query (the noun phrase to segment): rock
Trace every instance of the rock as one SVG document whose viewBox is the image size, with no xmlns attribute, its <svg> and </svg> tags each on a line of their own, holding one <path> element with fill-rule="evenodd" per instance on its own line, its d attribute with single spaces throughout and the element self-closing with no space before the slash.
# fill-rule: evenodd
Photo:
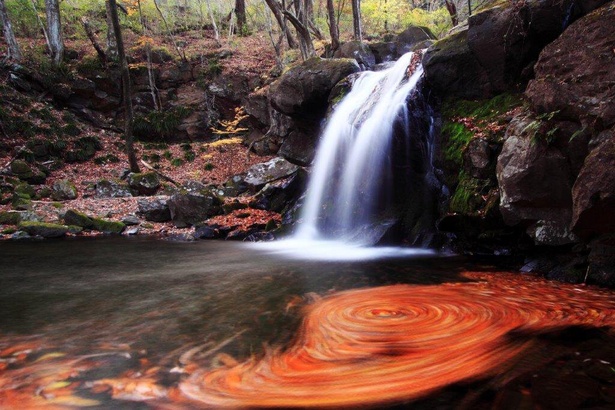
<svg viewBox="0 0 615 410">
<path fill-rule="evenodd" d="M 294 173 L 290 176 L 277 181 L 266 184 L 260 192 L 256 196 L 254 201 L 250 204 L 252 208 L 267 210 L 280 213 L 290 205 L 296 202 L 305 187 L 307 176 L 306 172 L 301 170 Z"/>
<path fill-rule="evenodd" d="M 270 107 L 267 95 L 269 88 L 265 87 L 257 90 L 249 94 L 245 106 L 246 113 L 252 116 L 256 121 L 258 125 L 265 127 L 270 124 Z"/>
<path fill-rule="evenodd" d="M 573 211 L 572 220 L 572 231 L 586 239 L 610 233 L 615 232 L 615 173 L 615 127 L 607 131 L 604 131 L 593 140 L 591 152 L 586 158 L 572 190 Z"/>
<path fill-rule="evenodd" d="M 138 234 L 140 230 L 140 228 L 136 227 L 131 227 L 124 230 L 123 234 L 129 236 L 133 236 Z"/>
<path fill-rule="evenodd" d="M 196 224 L 205 220 L 222 212 L 222 201 L 209 189 L 204 189 L 200 191 L 187 192 L 175 194 L 169 199 L 168 204 L 170 210 L 171 218 L 176 227 L 181 228 Z"/>
<path fill-rule="evenodd" d="M 36 168 L 31 166 L 26 162 L 22 160 L 17 159 L 12 162 L 10 167 L 11 173 L 20 179 L 31 184 L 38 185 L 43 184 L 46 179 L 46 174 Z"/>
<path fill-rule="evenodd" d="M 61 217 L 66 225 L 72 225 L 81 227 L 85 229 L 92 229 L 94 225 L 93 219 L 83 213 L 70 209 Z"/>
<path fill-rule="evenodd" d="M 278 154 L 291 163 L 301 166 L 310 166 L 314 158 L 318 144 L 318 131 L 314 130 L 306 132 L 309 128 L 307 127 L 302 127 L 299 129 L 293 130 L 285 139 L 280 148 Z"/>
<path fill-rule="evenodd" d="M 158 176 L 155 172 L 148 172 L 144 173 L 130 173 L 127 180 L 129 187 L 139 195 L 153 195 L 157 192 L 161 185 L 160 180 Z"/>
<path fill-rule="evenodd" d="M 80 232 L 81 228 L 64 225 L 50 223 L 36 222 L 23 222 L 19 225 L 19 229 L 26 232 L 31 236 L 39 236 L 45 238 L 57 238 L 65 236 L 68 232 L 75 233 Z"/>
<path fill-rule="evenodd" d="M 423 59 L 426 81 L 438 93 L 452 97 L 471 99 L 488 97 L 491 92 L 489 77 L 487 73 L 471 50 L 468 44 L 468 30 L 467 28 L 438 41 L 428 48 Z"/>
<path fill-rule="evenodd" d="M 598 237 L 589 243 L 590 251 L 588 259 L 589 263 L 589 279 L 592 283 L 596 283 L 604 286 L 615 287 L 615 235 L 612 233 Z"/>
<path fill-rule="evenodd" d="M 92 229 L 101 232 L 108 234 L 119 234 L 123 232 L 126 227 L 122 222 L 112 221 L 107 220 L 99 218 L 92 218 L 93 225 L 92 223 Z"/>
<path fill-rule="evenodd" d="M 334 56 L 336 58 L 344 58 L 355 59 L 362 70 L 369 70 L 373 68 L 376 63 L 376 59 L 369 46 L 361 41 L 347 41 L 341 45 L 338 50 L 335 51 Z"/>
<path fill-rule="evenodd" d="M 299 167 L 287 161 L 284 158 L 278 157 L 267 162 L 254 165 L 248 170 L 244 182 L 252 192 L 256 192 L 262 188 L 266 184 L 289 176 L 297 171 Z"/>
<path fill-rule="evenodd" d="M 235 175 L 224 183 L 222 188 L 225 197 L 236 197 L 240 195 L 248 190 L 248 186 L 244 183 L 244 176 L 240 175 Z"/>
<path fill-rule="evenodd" d="M 534 241 L 536 245 L 558 246 L 576 243 L 578 242 L 579 238 L 571 232 L 568 226 L 558 221 L 543 221 L 541 220 L 530 226 L 526 232 Z"/>
<path fill-rule="evenodd" d="M 109 198 L 128 197 L 132 197 L 128 184 L 118 182 L 109 180 L 102 180 L 96 183 L 96 194 L 95 194 L 97 198 Z"/>
<path fill-rule="evenodd" d="M 427 27 L 411 26 L 398 35 L 395 41 L 396 52 L 398 57 L 399 57 L 408 52 L 415 50 L 415 46 L 420 44 L 428 40 L 435 40 L 436 38 L 430 30 Z"/>
<path fill-rule="evenodd" d="M 53 183 L 51 196 L 53 200 L 59 201 L 68 200 L 73 200 L 77 198 L 78 194 L 77 190 L 75 186 L 71 181 L 65 180 L 60 180 Z"/>
<path fill-rule="evenodd" d="M 153 222 L 166 222 L 171 220 L 171 215 L 168 203 L 168 197 L 153 197 L 151 198 L 138 199 L 138 214 L 142 216 L 145 220 Z"/>
<path fill-rule="evenodd" d="M 394 61 L 398 58 L 396 46 L 396 42 L 381 42 L 377 43 L 370 43 L 369 46 L 375 59 L 375 64 L 380 64 Z"/>
<path fill-rule="evenodd" d="M 134 215 L 128 215 L 123 218 L 122 218 L 121 222 L 125 224 L 127 226 L 132 226 L 139 225 L 140 223 L 140 221 L 138 217 Z"/>
<path fill-rule="evenodd" d="M 0 225 L 17 225 L 21 222 L 22 218 L 22 216 L 21 218 L 22 212 L 12 211 L 8 211 L 4 212 L 0 212 Z"/>
<path fill-rule="evenodd" d="M 615 64 L 615 32 L 612 25 L 615 20 L 615 9 L 611 4 L 597 10 L 573 23 L 560 37 L 543 50 L 535 67 L 536 78 L 529 83 L 526 94 L 534 110 L 539 113 L 556 112 L 558 118 L 576 120 L 580 117 L 586 123 L 600 131 L 611 127 L 615 122 L 615 86 L 615 72 L 612 68 Z"/>
<path fill-rule="evenodd" d="M 570 222 L 572 200 L 571 191 L 571 175 L 567 159 L 560 151 L 550 145 L 539 135 L 534 135 L 531 124 L 536 120 L 532 117 L 522 114 L 513 119 L 506 132 L 505 141 L 497 163 L 496 173 L 501 195 L 500 204 L 500 211 L 505 223 L 509 225 L 516 225 L 523 221 L 537 221 L 542 220 L 566 225 Z"/>
<path fill-rule="evenodd" d="M 468 173 L 474 178 L 483 179 L 488 179 L 493 173 L 494 158 L 493 151 L 489 142 L 486 138 L 473 138 L 468 144 L 464 152 L 464 165 L 466 165 Z"/>
<path fill-rule="evenodd" d="M 205 225 L 195 229 L 194 237 L 198 239 L 216 239 L 223 238 L 226 234 L 215 226 Z"/>
<path fill-rule="evenodd" d="M 319 120 L 323 118 L 327 108 L 327 101 L 330 92 L 338 81 L 355 72 L 360 71 L 360 67 L 354 59 L 323 59 L 314 56 L 299 65 L 292 68 L 270 86 L 269 93 L 269 98 L 273 108 L 286 115 Z"/>
</svg>

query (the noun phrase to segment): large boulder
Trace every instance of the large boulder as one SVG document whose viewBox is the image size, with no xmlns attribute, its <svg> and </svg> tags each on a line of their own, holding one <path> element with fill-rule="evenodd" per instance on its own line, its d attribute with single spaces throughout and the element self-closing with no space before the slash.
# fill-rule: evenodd
<svg viewBox="0 0 615 410">
<path fill-rule="evenodd" d="M 566 157 L 556 148 L 552 146 L 540 135 L 535 133 L 535 129 L 532 125 L 536 120 L 530 115 L 518 115 L 511 123 L 507 129 L 502 151 L 498 158 L 496 173 L 501 195 L 500 202 L 500 210 L 505 223 L 509 225 L 515 225 L 523 222 L 527 225 L 540 221 L 554 222 L 565 226 L 569 225 L 572 204 L 570 167 Z M 544 234 L 544 230 L 540 230 L 539 234 Z"/>
<path fill-rule="evenodd" d="M 144 173 L 129 173 L 127 180 L 129 187 L 138 195 L 145 195 L 147 196 L 155 194 L 161 186 L 160 180 L 158 176 L 155 172 L 148 172 Z"/>
<path fill-rule="evenodd" d="M 584 164 L 572 190 L 573 207 L 572 224 L 573 231 L 583 238 L 589 239 L 601 235 L 615 232 L 615 173 L 615 127 L 602 133 L 591 142 L 592 150 L 585 160 Z"/>
<path fill-rule="evenodd" d="M 10 166 L 11 173 L 20 179 L 31 184 L 36 185 L 43 184 L 46 179 L 46 174 L 39 170 L 36 166 L 32 165 L 32 166 L 26 162 L 22 160 L 17 159 L 12 162 Z"/>
<path fill-rule="evenodd" d="M 322 119 L 326 111 L 328 98 L 330 92 L 338 81 L 351 74 L 361 70 L 356 60 L 347 58 L 341 59 L 324 59 L 317 57 L 313 57 L 287 71 L 282 77 L 272 84 L 269 90 L 269 97 L 273 108 L 282 113 L 291 116 L 307 117 L 318 120 Z"/>
<path fill-rule="evenodd" d="M 109 198 L 128 197 L 132 197 L 132 194 L 130 188 L 127 183 L 117 181 L 109 180 L 101 180 L 96 183 L 95 188 L 95 196 L 98 198 Z"/>
<path fill-rule="evenodd" d="M 169 199 L 168 204 L 171 216 L 171 219 L 176 227 L 181 228 L 197 224 L 204 221 L 209 218 L 222 213 L 222 200 L 210 189 L 206 188 L 198 191 L 185 191 L 174 195 Z"/>
<path fill-rule="evenodd" d="M 168 203 L 168 197 L 152 197 L 150 198 L 138 199 L 138 214 L 145 218 L 147 221 L 156 222 L 166 222 L 171 220 L 171 215 Z"/>
<path fill-rule="evenodd" d="M 468 43 L 468 29 L 466 28 L 435 43 L 426 51 L 423 60 L 425 72 L 425 77 L 429 85 L 439 93 L 469 99 L 488 97 L 491 91 L 488 74 L 471 50 Z"/>
<path fill-rule="evenodd" d="M 253 165 L 247 172 L 244 182 L 254 193 L 264 187 L 268 183 L 285 178 L 297 172 L 299 167 L 287 161 L 284 158 L 278 157 L 267 162 Z"/>
<path fill-rule="evenodd" d="M 65 180 L 58 180 L 53 183 L 51 196 L 54 200 L 58 201 L 67 200 L 73 200 L 77 198 L 78 192 L 75 186 L 71 181 Z"/>
<path fill-rule="evenodd" d="M 520 4 L 496 6 L 471 16 L 466 27 L 459 29 L 431 46 L 425 56 L 424 63 L 427 81 L 440 93 L 448 96 L 470 99 L 493 96 L 504 91 L 522 89 L 532 75 L 532 67 L 542 49 L 556 38 L 576 19 L 608 0 L 588 0 L 584 1 L 566 0 L 530 0 Z M 586 44 L 590 38 L 612 38 L 609 23 L 613 17 L 608 15 L 603 15 L 603 29 L 579 38 L 571 43 L 582 55 L 580 44 Z M 557 76 L 552 76 L 552 82 L 561 81 Z M 609 62 L 599 63 L 606 67 Z"/>
<path fill-rule="evenodd" d="M 540 113 L 556 112 L 558 118 L 580 120 L 589 126 L 598 130 L 609 128 L 615 123 L 615 86 L 615 52 L 615 32 L 613 26 L 615 19 L 615 7 L 612 3 L 595 11 L 572 24 L 559 38 L 544 49 L 535 67 L 536 79 L 530 82 L 526 94 L 534 110 Z"/>
<path fill-rule="evenodd" d="M 376 63 L 376 59 L 370 47 L 361 41 L 356 40 L 343 43 L 334 54 L 334 58 L 344 58 L 355 59 L 359 65 L 364 70 L 370 70 Z"/>
<path fill-rule="evenodd" d="M 395 41 L 395 44 L 397 55 L 400 56 L 419 47 L 425 47 L 429 45 L 431 41 L 436 39 L 435 35 L 426 27 L 414 26 L 410 26 L 398 35 Z"/>
</svg>

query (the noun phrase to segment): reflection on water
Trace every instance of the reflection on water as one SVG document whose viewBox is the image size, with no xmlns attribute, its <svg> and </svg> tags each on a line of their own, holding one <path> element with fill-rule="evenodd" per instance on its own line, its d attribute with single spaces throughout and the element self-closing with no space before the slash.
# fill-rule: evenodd
<svg viewBox="0 0 615 410">
<path fill-rule="evenodd" d="M 106 239 L 0 244 L 0 408 L 63 408 L 67 406 L 103 408 L 163 408 L 256 407 L 394 405 L 411 399 L 417 408 L 455 408 L 464 403 L 472 409 L 477 403 L 494 409 L 501 400 L 544 406 L 571 384 L 589 386 L 578 400 L 599 406 L 615 398 L 615 371 L 606 364 L 615 359 L 612 348 L 615 302 L 612 291 L 550 283 L 535 278 L 499 273 L 467 273 L 471 271 L 489 272 L 494 268 L 458 258 L 396 258 L 368 261 L 306 261 L 283 258 L 238 243 L 216 242 L 177 243 L 140 239 Z"/>
</svg>

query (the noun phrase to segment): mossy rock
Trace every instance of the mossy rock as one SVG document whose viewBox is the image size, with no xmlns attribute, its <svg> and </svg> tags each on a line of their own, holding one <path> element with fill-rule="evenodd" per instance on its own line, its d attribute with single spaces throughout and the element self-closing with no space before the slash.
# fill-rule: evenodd
<svg viewBox="0 0 615 410">
<path fill-rule="evenodd" d="M 94 225 L 93 219 L 83 213 L 70 209 L 63 215 L 63 220 L 66 225 L 72 225 L 81 227 L 85 229 L 93 229 Z"/>
<path fill-rule="evenodd" d="M 52 199 L 57 201 L 66 200 L 73 200 L 77 198 L 78 194 L 77 188 L 75 186 L 71 181 L 65 180 L 62 180 L 54 182 L 51 195 Z"/>
<path fill-rule="evenodd" d="M 52 190 L 52 189 L 46 186 L 45 186 L 36 192 L 35 198 L 38 199 L 48 198 L 51 197 L 53 191 Z"/>
<path fill-rule="evenodd" d="M 11 170 L 12 174 L 18 177 L 19 179 L 32 184 L 38 185 L 44 183 L 46 179 L 46 174 L 33 167 L 25 161 L 17 159 L 11 163 Z"/>
<path fill-rule="evenodd" d="M 157 192 L 161 185 L 160 180 L 158 176 L 155 172 L 147 172 L 145 173 L 131 173 L 128 177 L 128 183 L 131 189 L 135 191 L 139 195 L 152 195 Z"/>
<path fill-rule="evenodd" d="M 110 221 L 99 218 L 92 218 L 92 229 L 98 231 L 105 233 L 112 234 L 121 234 L 126 227 L 125 223 L 114 221 Z"/>
<path fill-rule="evenodd" d="M 20 210 L 26 210 L 30 209 L 31 205 L 31 200 L 28 195 L 24 195 L 14 194 L 11 200 L 11 204 L 13 208 L 13 209 Z"/>
<path fill-rule="evenodd" d="M 0 224 L 11 225 L 18 225 L 21 221 L 21 216 L 20 212 L 12 211 L 7 211 L 5 212 L 0 212 Z"/>
<path fill-rule="evenodd" d="M 39 236 L 45 238 L 57 238 L 66 236 L 67 233 L 78 233 L 83 229 L 79 227 L 51 223 L 37 222 L 21 222 L 19 225 L 19 229 L 26 232 L 32 236 Z"/>
<path fill-rule="evenodd" d="M 18 195 L 23 198 L 28 199 L 35 197 L 36 193 L 35 188 L 28 184 L 23 182 L 21 182 L 15 186 L 14 193 Z"/>
</svg>

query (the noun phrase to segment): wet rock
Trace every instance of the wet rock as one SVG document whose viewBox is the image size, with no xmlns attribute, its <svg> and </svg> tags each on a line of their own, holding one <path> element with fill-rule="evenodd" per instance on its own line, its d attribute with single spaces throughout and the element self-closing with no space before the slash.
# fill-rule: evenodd
<svg viewBox="0 0 615 410">
<path fill-rule="evenodd" d="M 109 180 L 102 180 L 96 183 L 95 192 L 95 196 L 98 198 L 109 198 L 128 197 L 132 197 L 132 192 L 131 194 L 130 188 L 127 183 L 113 181 Z"/>
<path fill-rule="evenodd" d="M 505 223 L 509 225 L 516 225 L 523 221 L 537 221 L 542 220 L 567 225 L 570 220 L 572 208 L 571 183 L 571 176 L 568 162 L 565 156 L 558 150 L 550 145 L 543 139 L 533 134 L 531 125 L 534 120 L 531 116 L 520 115 L 513 120 L 506 131 L 505 141 L 500 155 L 498 159 L 496 172 L 501 195 L 500 202 L 500 210 Z"/>
<path fill-rule="evenodd" d="M 576 21 L 556 40 L 543 50 L 535 67 L 536 78 L 529 83 L 526 94 L 534 110 L 539 113 L 555 112 L 558 118 L 576 120 L 580 118 L 599 131 L 615 124 L 615 106 L 612 102 L 615 98 L 615 70 L 611 69 L 615 64 L 615 34 L 613 30 L 613 21 L 615 21 L 615 8 L 607 5 Z"/>
<path fill-rule="evenodd" d="M 573 209 L 572 222 L 572 230 L 580 236 L 587 239 L 608 233 L 615 232 L 615 192 L 615 127 L 610 130 L 603 132 L 592 141 L 590 154 L 586 158 L 572 190 Z"/>
<path fill-rule="evenodd" d="M 567 225 L 557 221 L 546 221 L 540 220 L 530 226 L 526 231 L 529 236 L 533 239 L 536 245 L 558 246 L 575 243 L 579 241 L 578 237 L 572 233 Z"/>
<path fill-rule="evenodd" d="M 283 158 L 277 157 L 265 163 L 256 164 L 249 169 L 244 180 L 245 184 L 254 192 L 256 192 L 262 188 L 266 184 L 289 176 L 297 171 L 299 167 L 287 161 Z"/>
<path fill-rule="evenodd" d="M 171 220 L 171 215 L 167 197 L 154 197 L 150 198 L 138 199 L 138 214 L 142 216 L 145 220 L 153 222 L 166 222 Z"/>
<path fill-rule="evenodd" d="M 18 225 L 22 220 L 22 212 L 14 211 L 5 211 L 7 212 L 2 211 L 4 212 L 0 212 L 0 225 Z"/>
<path fill-rule="evenodd" d="M 301 166 L 310 166 L 315 156 L 319 138 L 313 137 L 319 133 L 317 129 L 315 129 L 309 125 L 305 125 L 290 132 L 280 147 L 278 154 L 291 163 Z"/>
<path fill-rule="evenodd" d="M 53 183 L 51 195 L 52 199 L 58 201 L 69 200 L 73 200 L 78 197 L 78 193 L 77 189 L 74 184 L 70 181 L 66 180 L 60 180 Z"/>
<path fill-rule="evenodd" d="M 356 60 L 362 70 L 369 70 L 373 68 L 376 63 L 376 59 L 369 46 L 361 41 L 355 41 L 344 42 L 334 54 L 334 58 L 347 58 Z"/>
<path fill-rule="evenodd" d="M 492 175 L 493 171 L 494 159 L 493 150 L 488 140 L 484 138 L 473 138 L 468 144 L 464 152 L 464 165 L 466 165 L 468 169 L 468 173 L 474 178 L 483 179 L 487 179 Z"/>
<path fill-rule="evenodd" d="M 396 44 L 395 42 L 381 42 L 377 43 L 370 43 L 369 46 L 375 58 L 375 63 L 380 64 L 394 61 L 398 58 Z"/>
<path fill-rule="evenodd" d="M 125 229 L 123 233 L 124 235 L 131 236 L 138 235 L 140 231 L 140 228 L 138 227 L 131 227 L 126 229 Z"/>
<path fill-rule="evenodd" d="M 195 228 L 194 237 L 198 239 L 219 239 L 225 237 L 226 233 L 218 228 L 220 227 L 216 225 L 206 225 Z"/>
<path fill-rule="evenodd" d="M 128 184 L 132 190 L 136 192 L 139 195 L 144 195 L 148 196 L 153 195 L 158 191 L 161 185 L 160 180 L 158 176 L 155 172 L 147 172 L 145 173 L 129 173 L 127 180 Z"/>
<path fill-rule="evenodd" d="M 196 224 L 216 215 L 222 213 L 222 201 L 211 189 L 204 189 L 199 191 L 186 192 L 175 194 L 169 199 L 168 204 L 172 220 L 176 227 L 181 228 Z"/>
<path fill-rule="evenodd" d="M 590 283 L 596 283 L 603 286 L 615 287 L 615 234 L 611 233 L 600 236 L 591 241 L 589 245 L 590 251 L 588 258 L 589 265 L 588 268 L 588 275 Z"/>
</svg>

